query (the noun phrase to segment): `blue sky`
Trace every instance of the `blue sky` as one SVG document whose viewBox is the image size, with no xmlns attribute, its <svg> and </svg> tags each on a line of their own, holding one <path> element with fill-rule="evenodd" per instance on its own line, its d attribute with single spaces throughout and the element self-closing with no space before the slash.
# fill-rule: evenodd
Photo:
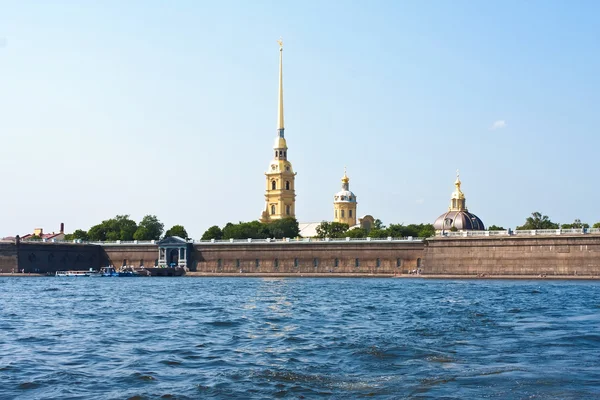
<svg viewBox="0 0 600 400">
<path fill-rule="evenodd" d="M 264 177 L 276 133 L 278 38 L 283 36 L 286 139 L 296 174 L 297 218 L 305 223 L 333 219 L 332 195 L 338 190 L 345 165 L 358 198 L 358 215 L 371 214 L 387 223 L 429 223 L 447 209 L 456 170 L 460 170 L 468 207 L 486 223 L 515 228 L 534 210 L 549 215 L 554 222 L 566 223 L 578 218 L 589 223 L 600 222 L 598 171 L 600 83 L 600 4 L 593 1 L 488 1 L 258 2 L 144 1 L 0 1 L 0 164 L 3 170 L 0 203 L 0 236 L 29 233 L 36 226 L 52 232 L 64 221 L 68 231 L 88 227 L 119 214 L 130 214 L 137 222 L 146 214 L 156 214 L 166 225 L 183 224 L 196 239 L 211 225 L 258 219 L 264 206 Z"/>
</svg>

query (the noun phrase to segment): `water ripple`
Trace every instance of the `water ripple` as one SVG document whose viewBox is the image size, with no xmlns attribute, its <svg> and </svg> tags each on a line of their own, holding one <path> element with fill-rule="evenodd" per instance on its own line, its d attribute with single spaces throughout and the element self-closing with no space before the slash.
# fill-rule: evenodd
<svg viewBox="0 0 600 400">
<path fill-rule="evenodd" d="M 451 398 L 557 398 L 566 399 L 595 398 L 600 391 L 600 371 L 596 366 L 600 353 L 600 284 L 595 282 L 453 281 L 386 279 L 354 279 L 216 278 L 112 279 L 0 278 L 0 399 L 74 398 L 140 399 L 251 398 Z"/>
</svg>

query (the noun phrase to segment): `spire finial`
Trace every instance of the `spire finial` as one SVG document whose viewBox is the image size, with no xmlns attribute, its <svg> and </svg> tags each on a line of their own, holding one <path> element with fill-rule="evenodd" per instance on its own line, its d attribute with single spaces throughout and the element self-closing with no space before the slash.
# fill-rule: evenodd
<svg viewBox="0 0 600 400">
<path fill-rule="evenodd" d="M 344 170 L 344 176 L 342 177 L 342 181 L 344 184 L 348 184 L 349 180 L 349 177 L 347 175 L 347 170 L 345 165 Z"/>
<path fill-rule="evenodd" d="M 279 86 L 278 109 L 278 121 L 277 126 L 279 137 L 284 137 L 284 116 L 283 93 L 283 81 L 282 62 L 283 42 L 281 37 L 277 42 L 280 48 L 279 69 Z"/>
</svg>

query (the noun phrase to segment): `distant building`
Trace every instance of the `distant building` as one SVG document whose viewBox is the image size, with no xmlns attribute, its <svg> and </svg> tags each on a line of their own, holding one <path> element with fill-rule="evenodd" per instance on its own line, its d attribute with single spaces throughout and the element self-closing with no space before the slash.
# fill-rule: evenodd
<svg viewBox="0 0 600 400">
<path fill-rule="evenodd" d="M 21 236 L 21 240 L 37 239 L 52 240 L 64 240 L 65 235 L 64 232 L 64 223 L 60 223 L 60 231 L 57 233 L 54 232 L 50 233 L 44 233 L 42 228 L 35 228 L 33 233 Z"/>
<path fill-rule="evenodd" d="M 469 212 L 466 206 L 466 199 L 464 194 L 461 190 L 461 182 L 457 171 L 457 177 L 455 183 L 455 189 L 451 196 L 451 200 L 449 210 L 437 218 L 433 225 L 436 231 L 437 232 L 452 231 L 456 230 L 460 231 L 469 230 L 485 230 L 484 225 L 480 218 L 474 214 Z"/>
</svg>

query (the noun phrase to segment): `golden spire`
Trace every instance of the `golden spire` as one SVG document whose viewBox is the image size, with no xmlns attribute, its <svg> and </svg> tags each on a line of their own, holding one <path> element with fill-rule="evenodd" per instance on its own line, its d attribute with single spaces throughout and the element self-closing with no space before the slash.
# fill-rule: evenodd
<svg viewBox="0 0 600 400">
<path fill-rule="evenodd" d="M 277 126 L 278 132 L 280 137 L 284 137 L 284 116 L 283 93 L 283 79 L 282 64 L 283 42 L 281 38 L 277 42 L 279 45 L 280 54 L 279 61 L 279 86 L 278 109 L 278 119 Z"/>
</svg>

